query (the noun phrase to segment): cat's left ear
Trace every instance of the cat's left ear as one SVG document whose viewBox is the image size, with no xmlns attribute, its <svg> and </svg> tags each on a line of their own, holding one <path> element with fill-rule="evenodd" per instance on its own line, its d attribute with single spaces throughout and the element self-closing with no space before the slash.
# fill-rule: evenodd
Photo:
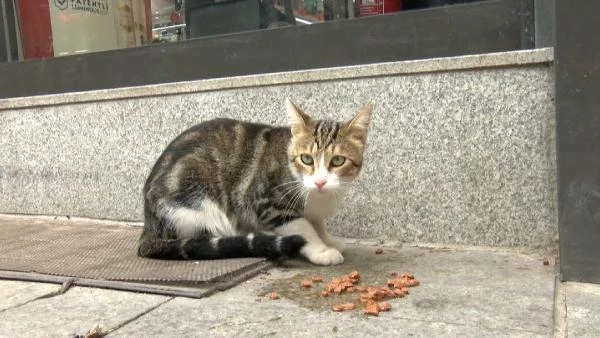
<svg viewBox="0 0 600 338">
<path fill-rule="evenodd" d="M 286 107 L 289 115 L 292 134 L 297 134 L 302 131 L 306 129 L 311 123 L 310 117 L 302 111 L 288 98 L 286 100 Z"/>
<path fill-rule="evenodd" d="M 373 102 L 369 102 L 369 103 L 361 108 L 351 120 L 346 123 L 345 128 L 348 133 L 360 139 L 364 142 L 366 139 L 369 124 L 374 106 Z"/>
</svg>

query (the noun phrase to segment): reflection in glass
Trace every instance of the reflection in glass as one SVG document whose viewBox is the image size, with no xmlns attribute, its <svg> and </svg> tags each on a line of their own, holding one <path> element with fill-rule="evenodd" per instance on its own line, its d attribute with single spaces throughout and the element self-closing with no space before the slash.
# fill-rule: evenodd
<svg viewBox="0 0 600 338">
<path fill-rule="evenodd" d="M 26 59 L 47 58 L 95 52 L 196 38 L 241 32 L 313 24 L 331 20 L 386 14 L 399 11 L 483 0 L 92 0 L 0 0 L 3 4 L 0 19 L 2 27 L 6 27 L 2 39 L 5 43 L 0 48 L 0 62 Z"/>
</svg>

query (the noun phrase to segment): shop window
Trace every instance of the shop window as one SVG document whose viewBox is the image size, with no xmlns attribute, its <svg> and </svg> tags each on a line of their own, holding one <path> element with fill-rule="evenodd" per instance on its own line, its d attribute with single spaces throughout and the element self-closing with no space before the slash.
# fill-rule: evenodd
<svg viewBox="0 0 600 338">
<path fill-rule="evenodd" d="M 12 49 L 20 49 L 20 57 L 11 61 L 65 56 L 163 43 L 174 42 L 190 39 L 264 29 L 272 29 L 300 25 L 311 25 L 328 21 L 386 14 L 402 11 L 469 2 L 474 0 L 283 0 L 35 0 L 2 0 L 4 7 L 9 7 L 14 13 L 16 20 L 9 20 L 5 17 L 13 14 L 5 8 L 4 23 L 13 26 L 12 32 L 18 33 L 19 43 L 14 45 Z"/>
<path fill-rule="evenodd" d="M 0 0 L 0 98 L 80 91 L 296 70 L 514 50 L 534 47 L 534 36 L 543 35 L 533 28 L 533 4 L 538 0 Z M 552 23 L 548 14 L 545 23 Z"/>
</svg>

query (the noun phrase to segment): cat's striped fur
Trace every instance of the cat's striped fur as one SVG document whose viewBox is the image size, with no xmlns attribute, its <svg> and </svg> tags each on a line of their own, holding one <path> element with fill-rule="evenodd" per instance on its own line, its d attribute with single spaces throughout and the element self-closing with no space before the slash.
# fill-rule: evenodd
<svg viewBox="0 0 600 338">
<path fill-rule="evenodd" d="M 217 119 L 198 124 L 184 132 L 171 142 L 157 161 L 144 186 L 145 225 L 140 239 L 138 254 L 145 257 L 165 259 L 210 259 L 252 256 L 274 258 L 301 254 L 317 265 L 340 264 L 343 260 L 341 253 L 343 245 L 328 234 L 324 227 L 324 219 L 333 213 L 341 196 L 344 184 L 351 182 L 358 174 L 362 166 L 363 154 L 372 105 L 367 105 L 349 122 L 337 122 L 326 120 L 313 120 L 288 100 L 286 104 L 291 120 L 291 127 L 276 127 L 227 119 Z"/>
</svg>

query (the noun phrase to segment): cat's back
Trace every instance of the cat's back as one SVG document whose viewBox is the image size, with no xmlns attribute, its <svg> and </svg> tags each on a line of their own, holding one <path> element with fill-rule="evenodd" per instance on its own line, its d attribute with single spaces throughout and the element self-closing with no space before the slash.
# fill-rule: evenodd
<svg viewBox="0 0 600 338">
<path fill-rule="evenodd" d="M 226 118 L 218 118 L 202 122 L 186 130 L 179 135 L 168 145 L 155 164 L 147 182 L 153 181 L 155 177 L 177 169 L 179 163 L 192 161 L 207 169 L 214 166 L 229 171 L 237 169 L 247 165 L 252 161 L 266 154 L 270 157 L 285 157 L 287 146 L 291 137 L 290 127 L 281 127 Z"/>
<path fill-rule="evenodd" d="M 192 150 L 190 149 L 198 150 L 209 148 L 215 150 L 220 149 L 224 151 L 235 150 L 239 148 L 244 148 L 262 140 L 269 142 L 282 142 L 287 143 L 291 134 L 288 127 L 281 127 L 226 118 L 217 118 L 202 122 L 184 131 L 171 142 L 167 147 L 165 151 L 180 151 L 184 149 Z"/>
</svg>

